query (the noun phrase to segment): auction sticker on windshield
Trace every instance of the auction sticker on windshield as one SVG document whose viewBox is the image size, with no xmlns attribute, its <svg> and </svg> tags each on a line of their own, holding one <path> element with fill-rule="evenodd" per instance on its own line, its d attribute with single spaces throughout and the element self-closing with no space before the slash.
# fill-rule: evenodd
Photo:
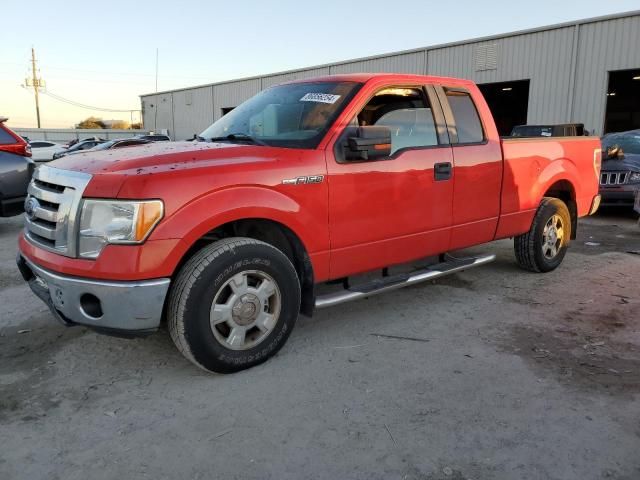
<svg viewBox="0 0 640 480">
<path fill-rule="evenodd" d="M 306 93 L 299 101 L 333 104 L 340 98 L 340 95 L 329 94 L 321 93 Z"/>
</svg>

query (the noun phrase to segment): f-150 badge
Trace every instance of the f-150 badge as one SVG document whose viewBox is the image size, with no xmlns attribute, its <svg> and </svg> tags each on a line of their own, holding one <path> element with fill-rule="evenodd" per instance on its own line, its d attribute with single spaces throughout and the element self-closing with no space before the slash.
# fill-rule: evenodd
<svg viewBox="0 0 640 480">
<path fill-rule="evenodd" d="M 282 180 L 282 184 L 289 185 L 310 184 L 321 183 L 325 177 L 322 175 L 313 175 L 311 176 L 304 176 L 288 179 Z"/>
</svg>

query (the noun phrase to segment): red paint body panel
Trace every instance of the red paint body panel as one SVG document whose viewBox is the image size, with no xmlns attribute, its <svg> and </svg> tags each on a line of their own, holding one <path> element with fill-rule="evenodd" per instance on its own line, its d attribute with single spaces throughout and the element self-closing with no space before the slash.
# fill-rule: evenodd
<svg viewBox="0 0 640 480">
<path fill-rule="evenodd" d="M 563 181 L 568 182 L 573 190 L 573 196 L 576 201 L 579 216 L 588 215 L 593 198 L 597 196 L 600 158 L 600 142 L 598 138 L 588 137 L 573 137 L 571 138 L 508 139 L 502 141 L 504 160 L 504 174 L 501 200 L 502 210 L 496 238 L 510 237 L 528 230 L 529 226 L 542 197 L 556 182 Z"/>
<path fill-rule="evenodd" d="M 499 136 L 489 108 L 477 87 L 473 84 L 464 86 L 472 95 L 481 120 L 485 134 L 485 144 L 453 146 L 454 164 L 453 230 L 452 231 L 450 249 L 457 249 L 488 242 L 493 240 L 500 213 L 500 195 L 502 180 L 503 159 Z"/>
<path fill-rule="evenodd" d="M 133 280 L 168 277 L 172 275 L 174 267 L 180 261 L 178 245 L 181 241 L 177 239 L 163 240 L 149 240 L 142 245 L 108 245 L 96 260 L 69 258 L 50 252 L 33 245 L 21 235 L 19 239 L 19 247 L 22 254 L 30 260 L 46 269 L 66 275 L 73 276 L 106 280 Z"/>
<path fill-rule="evenodd" d="M 131 280 L 173 276 L 182 258 L 198 239 L 220 225 L 240 219 L 268 219 L 283 224 L 299 237 L 310 257 L 316 282 L 337 278 L 526 232 L 540 200 L 549 187 L 561 179 L 572 184 L 580 216 L 587 214 L 598 187 L 593 152 L 601 147 L 597 138 L 500 140 L 486 103 L 474 83 L 457 79 L 413 75 L 357 74 L 318 78 L 304 81 L 355 81 L 365 84 L 339 116 L 315 151 L 223 143 L 159 142 L 136 147 L 66 156 L 51 165 L 62 169 L 83 171 L 94 175 L 85 191 L 85 198 L 163 199 L 165 216 L 144 244 L 135 246 L 107 246 L 96 261 L 67 258 L 38 248 L 20 237 L 21 253 L 42 267 L 64 274 L 98 279 Z M 403 85 L 442 85 L 465 88 L 471 93 L 483 122 L 486 142 L 465 146 L 442 146 L 407 150 L 392 159 L 377 162 L 337 163 L 332 148 L 344 128 L 377 88 Z M 434 163 L 451 162 L 454 170 L 451 180 L 434 182 Z M 283 185 L 284 179 L 323 174 L 325 180 L 316 184 Z"/>
</svg>

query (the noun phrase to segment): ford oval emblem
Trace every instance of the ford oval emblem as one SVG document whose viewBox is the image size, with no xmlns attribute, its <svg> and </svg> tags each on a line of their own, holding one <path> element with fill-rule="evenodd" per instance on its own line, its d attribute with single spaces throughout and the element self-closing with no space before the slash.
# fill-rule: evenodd
<svg viewBox="0 0 640 480">
<path fill-rule="evenodd" d="M 35 216 L 36 210 L 41 206 L 36 198 L 29 196 L 25 202 L 24 208 L 26 216 L 31 220 L 35 218 Z"/>
</svg>

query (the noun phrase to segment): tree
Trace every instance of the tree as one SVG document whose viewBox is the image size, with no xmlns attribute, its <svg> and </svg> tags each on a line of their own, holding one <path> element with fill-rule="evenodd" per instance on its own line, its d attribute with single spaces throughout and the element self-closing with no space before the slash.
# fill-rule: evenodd
<svg viewBox="0 0 640 480">
<path fill-rule="evenodd" d="M 105 125 L 101 118 L 91 116 L 77 124 L 75 128 L 82 129 L 104 129 Z"/>
<path fill-rule="evenodd" d="M 123 120 L 116 120 L 111 123 L 111 129 L 129 129 L 131 125 L 127 122 Z"/>
<path fill-rule="evenodd" d="M 130 125 L 131 129 L 142 129 L 142 123 L 138 122 L 139 123 L 134 123 Z"/>
</svg>

